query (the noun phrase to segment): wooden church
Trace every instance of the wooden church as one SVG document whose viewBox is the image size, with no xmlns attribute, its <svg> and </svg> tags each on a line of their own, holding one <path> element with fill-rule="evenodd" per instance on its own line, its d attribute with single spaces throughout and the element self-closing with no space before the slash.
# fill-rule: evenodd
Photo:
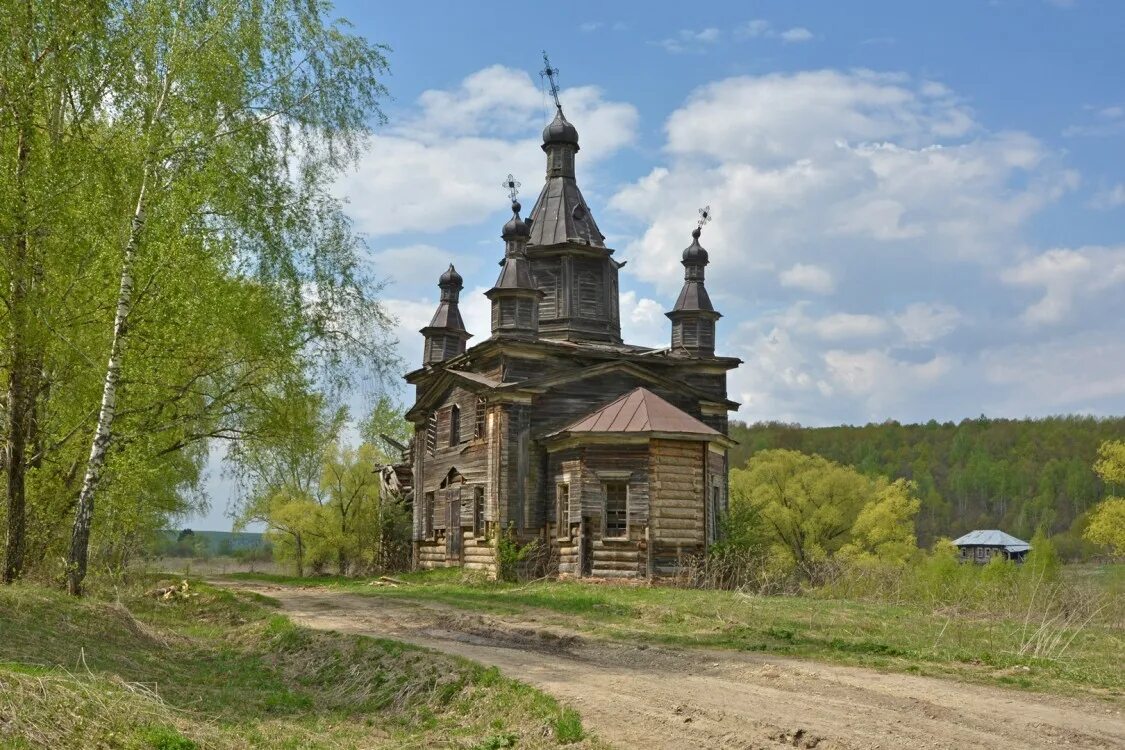
<svg viewBox="0 0 1125 750">
<path fill-rule="evenodd" d="M 550 554 L 552 572 L 573 577 L 650 577 L 670 574 L 689 556 L 703 552 L 716 539 L 727 504 L 728 412 L 739 407 L 727 397 L 727 375 L 741 360 L 715 355 L 717 313 L 703 284 L 709 254 L 700 244 L 702 221 L 683 253 L 684 285 L 670 313 L 670 347 L 655 349 L 631 345 L 620 338 L 618 278 L 622 263 L 607 246 L 574 177 L 579 135 L 561 108 L 542 134 L 547 167 L 545 184 L 527 220 L 513 194 L 512 217 L 503 227 L 504 253 L 498 278 L 486 295 L 491 303 L 491 336 L 472 346 L 457 305 L 464 281 L 452 265 L 439 277 L 440 303 L 424 335 L 423 366 L 405 376 L 416 389 L 416 401 L 406 415 L 416 429 L 404 474 L 413 491 L 413 559 L 416 568 L 459 566 L 496 573 L 496 541 L 501 533 L 522 543 L 536 539 Z"/>
</svg>

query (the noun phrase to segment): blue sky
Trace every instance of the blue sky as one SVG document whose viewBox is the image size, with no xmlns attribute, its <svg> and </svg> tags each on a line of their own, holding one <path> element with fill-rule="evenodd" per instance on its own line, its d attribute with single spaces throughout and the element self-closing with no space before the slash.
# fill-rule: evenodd
<svg viewBox="0 0 1125 750">
<path fill-rule="evenodd" d="M 663 346 L 669 335 L 665 317 L 683 278 L 678 260 L 702 204 L 715 209 L 702 241 L 711 253 L 707 287 L 721 312 L 719 351 L 746 361 L 730 380 L 740 419 L 796 421 L 810 425 L 1068 413 L 1125 414 L 1125 43 L 1125 4 L 1108 0 L 998 0 L 933 3 L 871 2 L 552 3 L 542 4 L 340 2 L 337 10 L 368 38 L 391 46 L 388 115 L 361 163 L 337 187 L 368 244 L 372 271 L 389 282 L 384 295 L 400 322 L 401 354 L 408 368 L 421 359 L 420 329 L 436 305 L 436 278 L 450 261 L 466 276 L 463 311 L 477 342 L 489 335 L 484 291 L 494 280 L 502 248 L 498 234 L 508 210 L 500 181 L 511 171 L 521 180 L 528 209 L 541 185 L 544 166 L 538 133 L 553 113 L 538 74 L 544 48 L 560 71 L 564 109 L 581 134 L 577 176 L 608 243 L 627 264 L 621 280 L 625 335 L 631 342 Z M 212 513 L 197 526 L 225 529 L 226 481 L 211 480 Z"/>
</svg>

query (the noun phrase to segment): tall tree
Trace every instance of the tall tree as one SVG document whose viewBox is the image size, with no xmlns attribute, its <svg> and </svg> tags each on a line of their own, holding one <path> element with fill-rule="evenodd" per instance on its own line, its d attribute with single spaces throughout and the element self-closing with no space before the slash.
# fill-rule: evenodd
<svg viewBox="0 0 1125 750">
<path fill-rule="evenodd" d="M 140 302 L 158 300 L 163 265 L 197 249 L 210 264 L 261 286 L 284 302 L 287 315 L 276 324 L 296 328 L 305 348 L 337 376 L 356 354 L 375 356 L 383 352 L 361 332 L 385 328 L 386 317 L 372 301 L 356 255 L 356 241 L 328 189 L 336 174 L 355 156 L 371 121 L 379 119 L 378 102 L 384 91 L 379 79 L 386 66 L 383 51 L 328 19 L 326 3 L 293 0 L 125 0 L 114 5 L 115 51 L 124 57 L 129 74 L 118 77 L 104 99 L 112 109 L 112 129 L 129 133 L 133 148 L 118 172 L 132 194 L 128 215 L 123 215 L 115 300 L 96 419 L 76 508 L 67 565 L 67 590 L 79 594 L 85 574 L 97 492 L 115 439 L 121 386 L 128 382 L 130 344 Z M 195 307 L 222 306 L 222 285 L 179 285 L 178 290 Z M 152 269 L 146 279 L 136 274 L 144 264 Z"/>
</svg>

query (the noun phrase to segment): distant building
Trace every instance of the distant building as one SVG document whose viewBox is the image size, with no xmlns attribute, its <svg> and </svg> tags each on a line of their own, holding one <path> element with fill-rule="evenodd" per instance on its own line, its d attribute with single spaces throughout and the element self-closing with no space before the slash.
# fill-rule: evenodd
<svg viewBox="0 0 1125 750">
<path fill-rule="evenodd" d="M 1030 544 L 999 530 L 973 530 L 952 542 L 960 551 L 961 560 L 965 562 L 986 563 L 994 556 L 1001 555 L 1008 559 L 1022 561 L 1030 549 Z"/>
</svg>

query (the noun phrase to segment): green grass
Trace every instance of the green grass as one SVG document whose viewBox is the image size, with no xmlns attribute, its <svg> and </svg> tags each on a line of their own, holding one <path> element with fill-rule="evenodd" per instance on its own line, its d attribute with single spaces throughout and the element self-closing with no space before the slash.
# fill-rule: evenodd
<svg viewBox="0 0 1125 750">
<path fill-rule="evenodd" d="M 277 613 L 268 597 L 238 594 L 199 585 L 191 598 L 166 602 L 137 597 L 117 604 L 68 598 L 56 592 L 25 586 L 0 588 L 0 748 L 88 747 L 190 750 L 195 748 L 510 747 L 601 747 L 596 739 L 586 737 L 577 714 L 537 690 L 474 663 L 390 641 L 305 630 Z"/>
<path fill-rule="evenodd" d="M 896 604 L 805 596 L 755 596 L 729 592 L 626 585 L 598 585 L 561 581 L 544 581 L 521 585 L 492 582 L 451 569 L 401 576 L 411 584 L 396 588 L 366 586 L 363 581 L 341 579 L 332 581 L 302 580 L 302 584 L 318 583 L 361 595 L 434 603 L 449 607 L 568 628 L 594 638 L 676 647 L 732 649 L 799 657 L 1042 691 L 1096 695 L 1115 700 L 1125 695 L 1125 672 L 1119 667 L 1125 650 L 1125 628 L 1119 617 L 1102 618 L 1078 629 L 1068 648 L 1047 658 L 1019 654 L 1020 648 L 1040 623 L 1025 624 L 1023 616 L 1007 618 L 971 612 L 956 613 L 917 604 Z M 285 583 L 293 578 L 252 576 L 256 579 Z M 1085 574 L 1117 579 L 1113 571 Z"/>
</svg>

